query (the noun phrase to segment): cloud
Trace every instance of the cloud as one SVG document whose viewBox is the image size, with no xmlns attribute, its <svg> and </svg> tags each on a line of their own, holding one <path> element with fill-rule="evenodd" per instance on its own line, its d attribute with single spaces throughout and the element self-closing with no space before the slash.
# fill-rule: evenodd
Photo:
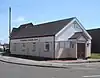
<svg viewBox="0 0 100 78">
<path fill-rule="evenodd" d="M 24 22 L 25 20 L 25 18 L 21 16 L 19 17 L 14 20 L 12 20 L 12 22 L 17 23 Z"/>
</svg>

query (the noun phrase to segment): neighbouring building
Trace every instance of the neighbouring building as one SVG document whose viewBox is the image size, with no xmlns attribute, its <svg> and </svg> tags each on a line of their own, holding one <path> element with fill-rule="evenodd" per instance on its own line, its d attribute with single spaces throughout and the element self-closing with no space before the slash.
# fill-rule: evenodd
<svg viewBox="0 0 100 78">
<path fill-rule="evenodd" d="M 0 42 L 0 52 L 3 52 L 4 50 L 3 46 Z"/>
<path fill-rule="evenodd" d="M 51 22 L 40 24 L 34 25 L 31 23 L 21 25 L 17 28 L 13 28 L 10 38 L 11 39 L 10 44 L 10 50 L 11 54 L 21 55 L 25 55 L 38 57 L 47 58 L 57 59 L 66 58 L 76 58 L 74 59 L 81 58 L 87 58 L 91 56 L 91 37 L 79 21 L 76 17 L 72 17 L 72 18 L 65 19 Z"/>
<path fill-rule="evenodd" d="M 94 53 L 100 53 L 100 28 L 96 28 L 98 29 L 90 29 L 86 31 L 91 35 L 92 39 L 91 52 Z"/>
<path fill-rule="evenodd" d="M 4 50 L 5 51 L 9 50 L 9 44 L 5 43 L 3 44 Z"/>
</svg>

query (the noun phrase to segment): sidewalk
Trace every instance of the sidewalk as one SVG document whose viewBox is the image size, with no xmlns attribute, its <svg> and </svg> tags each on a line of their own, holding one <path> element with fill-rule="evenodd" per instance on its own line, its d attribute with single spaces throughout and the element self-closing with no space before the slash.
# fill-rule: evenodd
<svg viewBox="0 0 100 78">
<path fill-rule="evenodd" d="M 63 60 L 65 61 L 59 60 L 54 60 L 49 62 L 56 63 L 68 63 L 66 64 L 73 63 L 89 63 L 96 62 L 100 62 L 100 59 L 88 59 L 86 60 L 80 59 L 76 60 Z"/>
<path fill-rule="evenodd" d="M 46 67 L 50 67 L 54 68 L 52 67 L 59 68 L 65 68 L 69 67 L 67 66 L 71 64 L 84 63 L 89 63 L 96 62 L 100 62 L 100 59 L 95 59 L 81 60 L 74 60 L 68 61 L 70 60 L 62 61 L 57 60 L 47 61 L 37 61 L 25 59 L 13 57 L 5 56 L 0 55 L 0 61 L 8 63 L 16 64 L 21 65 L 33 66 Z"/>
</svg>

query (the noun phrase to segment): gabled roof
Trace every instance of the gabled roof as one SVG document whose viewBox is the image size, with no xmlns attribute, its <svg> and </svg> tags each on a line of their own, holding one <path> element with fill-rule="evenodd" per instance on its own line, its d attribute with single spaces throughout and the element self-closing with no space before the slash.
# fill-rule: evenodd
<svg viewBox="0 0 100 78">
<path fill-rule="evenodd" d="M 12 39 L 14 36 L 19 36 L 17 35 L 21 33 L 19 32 L 23 30 L 21 29 L 28 28 L 33 28 L 33 24 L 31 23 L 26 23 L 28 24 L 23 24 L 18 27 L 20 28 L 14 28 L 12 29 L 12 33 L 10 35 Z"/>
<path fill-rule="evenodd" d="M 19 29 L 20 27 L 20 29 L 23 28 L 32 28 L 34 25 L 32 23 L 29 23 L 25 24 L 20 25 Z"/>
<path fill-rule="evenodd" d="M 21 24 L 19 28 L 14 28 L 12 31 L 11 35 L 11 39 L 27 38 L 34 37 L 48 36 L 51 36 L 52 34 L 52 36 L 59 32 L 61 29 L 65 27 L 68 23 L 72 21 L 75 17 L 70 18 L 66 19 L 50 22 L 42 24 L 34 25 L 31 23 L 22 25 Z"/>
</svg>

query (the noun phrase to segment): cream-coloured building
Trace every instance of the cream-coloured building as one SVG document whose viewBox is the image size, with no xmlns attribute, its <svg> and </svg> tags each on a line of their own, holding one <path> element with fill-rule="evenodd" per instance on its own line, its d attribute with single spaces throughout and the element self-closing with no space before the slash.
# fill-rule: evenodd
<svg viewBox="0 0 100 78">
<path fill-rule="evenodd" d="M 38 57 L 45 58 L 59 59 L 63 58 L 67 59 L 68 58 L 76 58 L 74 59 L 81 58 L 87 58 L 91 56 L 91 37 L 79 21 L 76 17 L 72 17 L 72 18 L 65 19 L 51 22 L 35 25 L 34 25 L 31 23 L 21 25 L 17 28 L 13 28 L 11 35 L 10 48 L 11 55 L 12 54 L 21 55 L 25 55 Z"/>
</svg>

